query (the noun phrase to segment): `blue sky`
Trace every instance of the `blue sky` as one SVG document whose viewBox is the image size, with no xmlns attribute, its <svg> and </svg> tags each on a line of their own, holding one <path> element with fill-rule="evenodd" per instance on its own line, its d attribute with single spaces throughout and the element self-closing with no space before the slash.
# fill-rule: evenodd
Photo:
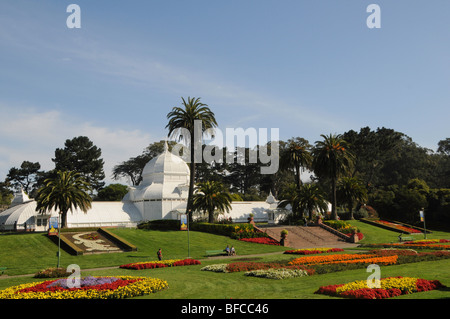
<svg viewBox="0 0 450 319">
<path fill-rule="evenodd" d="M 405 133 L 421 146 L 436 150 L 438 141 L 450 136 L 448 121 L 450 117 L 450 2 L 445 0 L 421 1 L 280 0 L 182 1 L 80 1 L 30 1 L 17 0 L 0 2 L 0 181 L 12 166 L 19 167 L 23 160 L 39 161 L 44 169 L 53 169 L 54 149 L 63 146 L 66 139 L 85 134 L 102 150 L 108 183 L 113 165 L 139 154 L 149 144 L 166 137 L 166 116 L 173 106 L 181 105 L 181 97 L 198 96 L 215 112 L 220 128 L 279 128 L 280 139 L 284 140 L 296 136 L 304 137 L 313 143 L 321 138 L 320 134 L 343 133 L 351 129 L 387 127 Z M 381 7 L 381 29 L 368 29 L 366 7 L 373 2 Z M 67 5 L 77 3 L 81 9 L 81 29 L 67 29 Z"/>
</svg>

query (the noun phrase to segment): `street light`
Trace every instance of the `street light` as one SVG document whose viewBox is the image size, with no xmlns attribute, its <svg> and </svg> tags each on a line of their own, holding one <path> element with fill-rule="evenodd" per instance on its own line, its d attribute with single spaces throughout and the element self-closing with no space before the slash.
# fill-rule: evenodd
<svg viewBox="0 0 450 319">
<path fill-rule="evenodd" d="M 60 258 L 61 254 L 60 247 L 60 241 L 61 225 L 61 214 L 58 214 L 58 250 L 57 254 L 58 258 L 57 267 L 58 269 L 60 266 Z"/>
<path fill-rule="evenodd" d="M 426 229 L 425 218 L 424 208 L 422 208 L 422 209 L 419 213 L 421 221 L 423 221 L 424 225 L 424 238 L 427 239 Z"/>
<path fill-rule="evenodd" d="M 187 220 L 187 226 L 188 242 L 188 258 L 190 258 L 190 241 L 189 226 L 189 215 L 191 212 L 190 208 L 188 211 Z"/>
</svg>

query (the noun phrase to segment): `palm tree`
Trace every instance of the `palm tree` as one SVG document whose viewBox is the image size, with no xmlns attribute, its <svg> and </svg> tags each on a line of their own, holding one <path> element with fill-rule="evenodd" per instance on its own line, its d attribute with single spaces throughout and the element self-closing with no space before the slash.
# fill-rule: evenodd
<svg viewBox="0 0 450 319">
<path fill-rule="evenodd" d="M 166 126 L 169 130 L 168 137 L 175 136 L 181 138 L 179 130 L 184 128 L 189 132 L 190 154 L 190 180 L 186 212 L 191 220 L 191 213 L 192 209 L 192 201 L 194 189 L 195 175 L 195 159 L 196 141 L 194 141 L 194 135 L 195 121 L 197 120 L 201 121 L 202 135 L 205 130 L 214 129 L 217 125 L 214 113 L 209 109 L 208 105 L 201 103 L 199 98 L 192 98 L 188 97 L 187 101 L 182 97 L 182 103 L 184 107 L 174 107 L 167 115 L 169 121 Z M 196 146 L 201 148 L 202 143 L 201 142 Z M 186 139 L 186 135 L 182 137 Z"/>
<path fill-rule="evenodd" d="M 52 209 L 59 211 L 59 228 L 65 228 L 67 224 L 67 213 L 75 208 L 79 208 L 86 213 L 91 207 L 92 199 L 89 194 L 91 187 L 80 174 L 72 171 L 57 171 L 55 178 L 49 178 L 44 181 L 44 186 L 39 189 L 37 193 L 36 200 L 37 204 L 36 211 L 43 214 Z M 59 268 L 60 256 L 60 229 L 58 232 L 58 266 Z"/>
<path fill-rule="evenodd" d="M 316 184 L 302 184 L 299 190 L 292 184 L 282 195 L 284 199 L 279 202 L 278 207 L 281 208 L 285 208 L 289 204 L 291 205 L 294 217 L 301 218 L 305 212 L 311 220 L 313 211 L 326 211 L 328 206 L 324 194 Z"/>
<path fill-rule="evenodd" d="M 208 222 L 213 224 L 214 220 L 214 211 L 223 212 L 228 212 L 231 208 L 231 195 L 227 192 L 222 183 L 215 181 L 207 181 L 201 183 L 196 187 L 196 191 L 193 197 L 193 210 L 202 210 L 208 214 Z"/>
<path fill-rule="evenodd" d="M 337 198 L 339 202 L 345 203 L 349 211 L 351 219 L 354 219 L 353 214 L 353 207 L 355 202 L 362 202 L 367 200 L 367 190 L 357 178 L 351 177 L 343 177 L 339 182 L 337 186 Z"/>
<path fill-rule="evenodd" d="M 294 168 L 295 172 L 296 182 L 298 190 L 302 184 L 301 179 L 301 172 L 310 167 L 312 162 L 312 157 L 309 149 L 311 146 L 307 140 L 299 137 L 288 140 L 288 144 L 287 148 L 283 153 L 280 160 L 281 166 L 285 169 L 289 169 Z"/>
<path fill-rule="evenodd" d="M 319 211 L 326 212 L 328 205 L 323 192 L 319 188 L 316 184 L 304 184 L 301 188 L 298 193 L 299 199 L 299 209 L 302 211 L 307 213 L 310 219 L 312 219 L 312 215 L 313 211 Z"/>
<path fill-rule="evenodd" d="M 346 142 L 341 135 L 334 135 L 330 134 L 329 136 L 321 135 L 324 139 L 323 141 L 316 141 L 315 146 L 312 151 L 313 159 L 312 164 L 315 174 L 320 178 L 331 178 L 332 196 L 332 217 L 337 220 L 338 219 L 337 214 L 336 189 L 338 179 L 350 170 L 354 163 L 354 155 L 349 150 Z"/>
</svg>

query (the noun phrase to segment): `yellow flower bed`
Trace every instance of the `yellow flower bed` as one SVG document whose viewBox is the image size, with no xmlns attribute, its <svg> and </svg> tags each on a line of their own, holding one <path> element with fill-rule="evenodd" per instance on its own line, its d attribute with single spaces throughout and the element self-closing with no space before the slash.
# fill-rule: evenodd
<svg viewBox="0 0 450 319">
<path fill-rule="evenodd" d="M 395 277 L 391 277 L 389 278 L 385 278 L 380 280 L 381 289 L 389 289 L 393 288 L 400 289 L 404 293 L 412 293 L 417 290 L 416 283 L 418 278 L 406 277 L 399 278 Z M 348 283 L 336 288 L 336 293 L 339 294 L 346 291 L 371 288 L 367 284 L 367 280 L 362 280 L 360 281 L 356 281 Z"/>
<path fill-rule="evenodd" d="M 314 293 L 347 298 L 366 299 L 381 299 L 394 297 L 406 294 L 433 290 L 445 287 L 442 283 L 437 280 L 431 280 L 409 277 L 390 277 L 386 278 L 381 278 L 379 284 L 381 288 L 369 288 L 367 284 L 367 280 L 356 281 L 345 284 L 322 286 Z"/>
<path fill-rule="evenodd" d="M 125 285 L 116 287 L 112 284 L 110 287 L 99 289 L 91 288 L 87 287 L 55 290 L 42 288 L 33 290 L 34 288 L 47 282 L 38 282 L 19 285 L 10 287 L 0 291 L 0 299 L 118 299 L 127 298 L 154 293 L 168 287 L 168 283 L 166 281 L 156 278 L 143 277 L 125 276 L 114 276 L 121 280 L 129 280 L 130 282 Z M 21 291 L 29 287 L 29 291 Z"/>
</svg>

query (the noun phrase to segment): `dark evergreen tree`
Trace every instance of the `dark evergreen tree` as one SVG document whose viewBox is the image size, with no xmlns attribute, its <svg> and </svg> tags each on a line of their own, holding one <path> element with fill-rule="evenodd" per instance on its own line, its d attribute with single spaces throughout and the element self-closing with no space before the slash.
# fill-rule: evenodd
<svg viewBox="0 0 450 319">
<path fill-rule="evenodd" d="M 52 160 L 55 164 L 55 169 L 61 171 L 73 171 L 78 173 L 83 176 L 87 183 L 89 183 L 93 189 L 97 191 L 105 185 L 104 181 L 105 175 L 103 168 L 104 162 L 101 156 L 101 149 L 94 145 L 92 141 L 87 136 L 80 136 L 69 140 L 68 138 L 65 142 L 65 146 L 63 149 L 57 148 L 55 151 L 55 156 Z"/>
</svg>

